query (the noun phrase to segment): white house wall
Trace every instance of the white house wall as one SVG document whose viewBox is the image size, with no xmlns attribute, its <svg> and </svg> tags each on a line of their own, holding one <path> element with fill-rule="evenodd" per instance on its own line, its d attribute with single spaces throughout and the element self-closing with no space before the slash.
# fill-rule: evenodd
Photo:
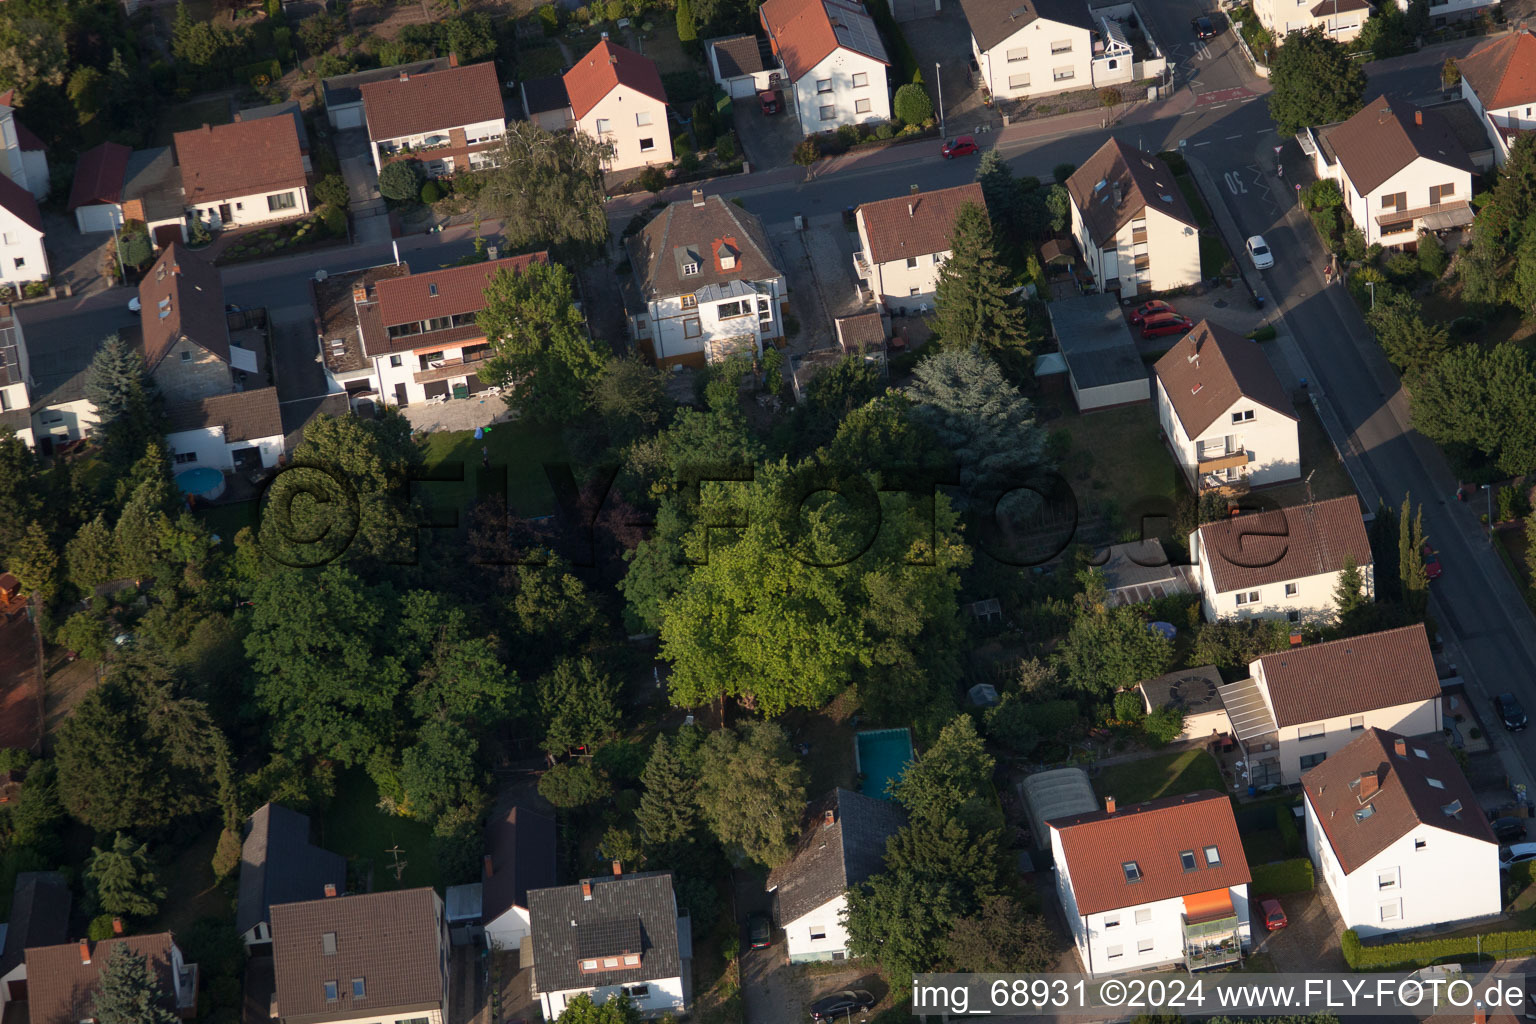
<svg viewBox="0 0 1536 1024">
<path fill-rule="evenodd" d="M 636 323 L 636 336 L 651 339 L 657 363 L 671 362 L 707 352 L 709 343 L 750 337 L 760 355 L 764 341 L 782 335 L 779 304 L 784 293 L 784 278 L 778 277 L 769 282 L 771 294 L 759 295 L 746 283 L 733 281 L 732 296 L 702 301 L 695 308 L 683 309 L 681 296 L 672 296 L 649 303 L 648 315 L 637 317 L 637 322 L 649 319 L 649 323 Z M 719 302 L 739 301 L 743 299 L 766 299 L 770 318 L 763 322 L 758 315 L 722 318 L 718 314 Z M 693 329 L 687 321 L 698 320 L 698 337 L 687 336 Z"/>
<path fill-rule="evenodd" d="M 50 276 L 43 234 L 9 212 L 0 210 L 0 283 L 14 286 L 46 279 Z"/>
<path fill-rule="evenodd" d="M 250 448 L 257 448 L 261 452 L 262 467 L 269 468 L 276 466 L 284 448 L 284 436 L 280 435 L 235 442 L 226 442 L 222 427 L 211 427 L 173 433 L 167 436 L 167 444 L 173 456 L 195 456 L 191 459 L 177 458 L 174 463 L 175 470 L 179 472 L 199 467 L 211 467 L 225 472 L 235 469 L 234 452 Z"/>
<path fill-rule="evenodd" d="M 845 893 L 840 895 L 811 912 L 783 926 L 789 962 L 829 960 L 846 955 L 848 934 L 846 928 L 847 901 Z M 820 935 L 819 940 L 812 935 Z"/>
<path fill-rule="evenodd" d="M 1462 17 L 1485 8 L 1498 6 L 1501 0 L 1431 0 L 1429 11 L 1433 27 L 1439 27 L 1449 19 Z M 1406 12 L 1408 5 L 1408 0 L 1397 0 L 1398 8 Z"/>
<path fill-rule="evenodd" d="M 807 135 L 835 129 L 842 125 L 883 121 L 891 119 L 890 92 L 887 81 L 887 66 L 874 58 L 839 47 L 793 84 L 792 92 L 803 134 Z M 819 91 L 819 82 L 829 82 L 827 93 Z M 863 85 L 854 85 L 856 75 L 863 75 Z M 821 110 L 831 106 L 830 116 L 824 119 Z"/>
<path fill-rule="evenodd" d="M 1299 784 L 1302 773 L 1314 765 L 1301 766 L 1300 759 L 1305 756 L 1332 756 L 1359 736 L 1363 730 L 1373 728 L 1408 736 L 1439 734 L 1442 726 L 1440 703 L 1437 699 L 1368 710 L 1356 715 L 1345 715 L 1301 725 L 1287 725 L 1279 729 L 1279 756 L 1283 784 Z M 1262 665 L 1254 670 L 1268 698 L 1267 686 L 1262 683 Z"/>
<path fill-rule="evenodd" d="M 972 50 L 980 68 L 983 81 L 995 97 L 1010 98 L 1038 96 L 1093 87 L 1092 57 L 1092 36 L 1089 30 L 1040 18 L 1027 25 L 987 51 L 982 51 L 972 35 Z M 1061 43 L 1070 43 L 1070 51 L 1052 54 L 1052 46 Z M 1129 72 L 1131 61 L 1128 57 L 1124 62 Z"/>
<path fill-rule="evenodd" d="M 1429 188 L 1434 185 L 1453 184 L 1455 190 L 1450 203 L 1469 201 L 1472 195 L 1471 174 L 1466 171 L 1420 157 L 1376 187 L 1368 196 L 1363 196 L 1349 183 L 1340 166 L 1338 177 L 1353 219 L 1365 234 L 1367 243 L 1380 243 L 1387 246 L 1398 245 L 1417 240 L 1417 229 L 1383 236 L 1375 217 L 1384 211 L 1381 206 L 1382 197 L 1406 191 L 1406 210 L 1417 210 L 1430 206 Z"/>
<path fill-rule="evenodd" d="M 99 422 L 99 417 L 93 404 L 84 398 L 39 409 L 33 412 L 33 432 L 36 439 L 51 438 L 57 443 L 78 439 L 89 434 Z"/>
<path fill-rule="evenodd" d="M 514 905 L 483 927 L 488 946 L 501 950 L 518 950 L 523 938 L 529 934 L 531 928 L 529 910 Z"/>
<path fill-rule="evenodd" d="M 1367 11 L 1351 11 L 1336 15 L 1330 13 L 1315 18 L 1310 11 L 1316 4 L 1316 0 L 1254 0 L 1253 10 L 1260 23 L 1278 37 L 1294 31 L 1303 31 L 1315 27 L 1322 28 L 1326 34 L 1342 42 L 1353 40 L 1361 30 Z"/>
<path fill-rule="evenodd" d="M 1174 451 L 1186 479 L 1193 486 L 1197 481 L 1201 442 L 1221 442 L 1230 435 L 1234 447 L 1248 451 L 1250 460 L 1246 466 L 1237 467 L 1254 487 L 1295 479 L 1300 476 L 1298 420 L 1250 400 L 1242 398 L 1226 410 L 1197 438 L 1189 439 L 1172 405 L 1162 381 L 1159 377 L 1156 386 L 1160 426 Z M 1253 412 L 1253 419 L 1240 423 L 1232 423 L 1232 415 Z"/>
<path fill-rule="evenodd" d="M 387 1008 L 383 1011 L 376 1011 L 369 1016 L 332 1021 L 327 1021 L 326 1024 L 409 1024 L 414 1021 L 425 1021 L 429 1024 L 444 1024 L 448 1016 L 440 1009 L 414 1010 L 407 1012 L 389 1012 Z"/>
<path fill-rule="evenodd" d="M 613 147 L 612 156 L 606 168 L 611 171 L 619 171 L 651 165 L 665 165 L 672 161 L 673 155 L 666 104 L 620 84 L 614 88 L 575 124 L 581 132 Z M 605 122 L 605 131 L 599 132 L 599 121 Z M 649 142 L 649 149 L 642 148 L 642 142 Z M 642 126 L 639 120 L 648 120 Z"/>
<path fill-rule="evenodd" d="M 878 264 L 871 264 L 871 290 L 877 300 L 889 308 L 913 308 L 934 303 L 938 278 L 944 260 L 948 258 L 950 250 L 913 256 L 916 266 L 909 266 L 907 257 Z M 862 252 L 867 260 L 871 251 L 863 215 L 861 211 L 857 223 Z"/>
<path fill-rule="evenodd" d="M 75 212 L 78 230 L 82 233 L 93 233 L 110 232 L 120 227 L 124 220 L 121 206 L 114 204 L 97 204 L 78 207 Z"/>
<path fill-rule="evenodd" d="M 207 202 L 191 207 L 203 220 L 213 226 L 236 227 L 288 219 L 306 214 L 311 211 L 306 187 L 292 188 L 215 202 Z M 274 210 L 270 209 L 269 200 L 286 195 L 292 197 L 295 203 L 292 207 Z M 229 207 L 230 219 L 224 222 L 221 217 L 221 209 L 224 205 Z"/>
<path fill-rule="evenodd" d="M 540 997 L 543 1007 L 545 1020 L 554 1021 L 569 1003 L 579 995 L 589 994 L 594 1002 L 600 1004 L 638 985 L 644 985 L 649 988 L 645 996 L 630 996 L 637 1009 L 645 1015 L 670 1010 L 681 1013 L 685 1005 L 682 977 L 674 977 L 585 989 L 575 989 L 541 993 Z"/>
<path fill-rule="evenodd" d="M 475 145 L 505 136 L 506 123 L 501 118 L 465 125 L 451 124 L 425 132 L 407 136 L 371 139 L 370 149 L 376 173 L 381 170 L 384 159 L 409 146 L 414 150 L 412 156 L 426 165 L 441 157 L 434 154 L 450 155 L 459 148 L 452 145 L 452 133 L 459 128 L 465 132 L 465 145 Z M 428 148 L 428 139 L 440 139 Z"/>
<path fill-rule="evenodd" d="M 1202 536 L 1196 531 L 1189 537 L 1190 549 L 1198 559 L 1197 568 L 1201 587 L 1203 612 L 1208 622 L 1224 618 L 1265 618 L 1290 620 L 1294 612 L 1296 622 L 1316 622 L 1330 618 L 1337 613 L 1335 591 L 1342 570 L 1286 580 L 1278 580 L 1231 591 L 1217 591 L 1210 570 L 1210 559 Z M 1374 572 L 1372 564 L 1359 566 L 1367 598 L 1374 599 Z M 1255 592 L 1259 595 L 1255 602 L 1246 599 Z M 1288 585 L 1296 588 L 1295 594 L 1287 594 Z M 1237 604 L 1240 594 L 1245 598 L 1244 604 Z"/>
</svg>

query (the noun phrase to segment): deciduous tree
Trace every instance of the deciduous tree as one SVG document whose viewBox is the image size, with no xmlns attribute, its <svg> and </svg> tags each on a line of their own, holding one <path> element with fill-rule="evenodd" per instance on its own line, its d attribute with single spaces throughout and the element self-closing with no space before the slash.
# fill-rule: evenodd
<svg viewBox="0 0 1536 1024">
<path fill-rule="evenodd" d="M 1024 911 L 1009 895 L 998 895 L 986 900 L 975 913 L 955 920 L 943 942 L 947 961 L 946 970 L 957 972 L 1004 973 L 1031 973 L 1051 970 L 1057 959 L 1057 944 L 1049 927 L 1040 915 Z"/>
<path fill-rule="evenodd" d="M 1269 101 L 1270 114 L 1282 136 L 1293 135 L 1304 127 L 1322 125 L 1345 120 L 1359 110 L 1362 104 L 1366 80 L 1363 67 L 1350 58 L 1343 44 L 1316 28 L 1290 33 L 1274 55 L 1270 70 L 1271 95 Z"/>
<path fill-rule="evenodd" d="M 573 421 L 587 405 L 587 393 L 603 374 L 605 357 L 587 333 L 575 305 L 573 277 L 563 265 L 534 262 L 519 271 L 503 268 L 486 284 L 485 305 L 475 319 L 491 345 L 492 356 L 479 372 L 481 379 L 508 389 L 507 403 L 526 417 L 539 422 L 563 423 Z"/>
<path fill-rule="evenodd" d="M 738 733 L 726 728 L 709 735 L 701 752 L 701 769 L 698 798 L 706 821 L 723 844 L 740 848 L 749 858 L 772 867 L 786 858 L 805 803 L 805 770 L 790 749 L 784 731 L 772 722 L 752 721 Z"/>
<path fill-rule="evenodd" d="M 530 122 L 510 122 L 496 166 L 484 172 L 479 199 L 484 215 L 501 219 L 508 244 L 514 252 L 548 247 L 556 257 L 593 255 L 608 239 L 608 225 L 604 207 L 603 165 L 608 146 L 581 132 L 551 133 Z"/>
</svg>

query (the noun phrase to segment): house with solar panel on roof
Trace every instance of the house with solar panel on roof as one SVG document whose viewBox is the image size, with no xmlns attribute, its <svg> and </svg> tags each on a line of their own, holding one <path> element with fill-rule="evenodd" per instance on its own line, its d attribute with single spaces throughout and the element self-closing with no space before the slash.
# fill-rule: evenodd
<svg viewBox="0 0 1536 1024">
<path fill-rule="evenodd" d="M 1207 790 L 1123 807 L 1109 794 L 1102 809 L 1051 818 L 1046 822 L 1055 868 L 1056 891 L 1085 974 L 1097 976 L 1182 964 L 1190 971 L 1238 963 L 1250 941 L 1248 868 L 1229 797 Z"/>
<path fill-rule="evenodd" d="M 1473 789 L 1450 751 L 1443 745 L 1371 727 L 1303 776 L 1306 845 L 1318 874 L 1331 892 L 1345 927 L 1354 929 L 1361 938 L 1498 915 L 1502 909 L 1498 844 Z"/>
<path fill-rule="evenodd" d="M 786 95 L 805 136 L 843 126 L 891 119 L 891 88 L 888 82 L 889 58 L 871 15 L 858 0 L 767 0 L 757 11 L 773 53 L 781 63 L 787 84 Z"/>
</svg>

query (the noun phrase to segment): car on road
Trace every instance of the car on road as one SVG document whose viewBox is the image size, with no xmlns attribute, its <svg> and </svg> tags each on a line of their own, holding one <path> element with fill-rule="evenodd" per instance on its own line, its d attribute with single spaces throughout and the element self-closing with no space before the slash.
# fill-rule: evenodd
<svg viewBox="0 0 1536 1024">
<path fill-rule="evenodd" d="M 1513 866 L 1536 858 L 1536 843 L 1523 843 L 1510 846 L 1501 846 L 1499 852 L 1499 865 L 1501 870 L 1507 871 Z"/>
<path fill-rule="evenodd" d="M 1193 322 L 1184 317 L 1174 314 L 1164 314 L 1149 318 L 1144 323 L 1142 329 L 1142 338 L 1147 339 L 1185 333 L 1194 326 Z"/>
<path fill-rule="evenodd" d="M 1248 238 L 1246 244 L 1247 251 L 1254 266 L 1257 270 L 1265 270 L 1274 267 L 1274 257 L 1264 238 L 1260 234 Z"/>
<path fill-rule="evenodd" d="M 1493 708 L 1507 730 L 1518 731 L 1525 729 L 1528 724 L 1528 717 L 1518 699 L 1511 693 L 1506 692 L 1493 698 Z"/>
<path fill-rule="evenodd" d="M 947 140 L 942 149 L 942 155 L 947 159 L 969 155 L 979 152 L 979 148 L 972 135 L 963 135 Z"/>
<path fill-rule="evenodd" d="M 775 90 L 765 90 L 758 93 L 758 97 L 762 113 L 766 115 L 774 115 L 779 113 L 783 108 L 781 93 Z"/>
<path fill-rule="evenodd" d="M 1210 17 L 1202 15 L 1192 19 L 1191 24 L 1197 39 L 1203 40 L 1211 38 L 1216 34 L 1215 27 Z"/>
<path fill-rule="evenodd" d="M 747 914 L 747 924 L 749 944 L 749 949 L 760 949 L 769 947 L 771 943 L 771 925 L 768 915 L 759 911 Z"/>
<path fill-rule="evenodd" d="M 865 1014 L 875 1005 L 876 1001 L 870 992 L 865 990 L 852 989 L 840 991 L 816 1001 L 809 1007 L 812 1021 L 843 1020 L 850 1018 L 856 1013 Z"/>
<path fill-rule="evenodd" d="M 1438 559 L 1436 551 L 1426 542 L 1422 548 L 1422 556 L 1426 578 L 1430 580 L 1438 579 L 1442 573 L 1442 566 Z"/>
<path fill-rule="evenodd" d="M 1172 305 L 1162 300 L 1151 300 L 1133 310 L 1130 317 L 1131 323 L 1138 326 L 1144 323 L 1148 318 L 1161 314 L 1170 314 L 1177 315 L 1176 311 Z"/>
<path fill-rule="evenodd" d="M 1261 901 L 1261 907 L 1264 917 L 1266 930 L 1272 932 L 1287 927 L 1288 920 L 1281 904 L 1277 899 L 1268 898 Z"/>
<path fill-rule="evenodd" d="M 1497 840 L 1502 844 L 1513 843 L 1526 837 L 1528 824 L 1528 819 L 1517 817 L 1502 817 L 1493 820 L 1490 824 Z"/>
</svg>

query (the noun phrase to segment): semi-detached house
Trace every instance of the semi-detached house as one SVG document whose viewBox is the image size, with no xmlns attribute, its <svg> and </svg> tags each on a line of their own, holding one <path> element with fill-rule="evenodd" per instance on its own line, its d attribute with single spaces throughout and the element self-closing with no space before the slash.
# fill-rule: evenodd
<svg viewBox="0 0 1536 1024">
<path fill-rule="evenodd" d="M 888 120 L 891 116 L 891 95 L 888 80 L 889 58 L 874 22 L 862 4 L 852 0 L 767 0 L 758 11 L 773 52 L 782 63 L 789 87 L 786 94 L 805 136 L 845 125 Z"/>
<path fill-rule="evenodd" d="M 978 64 L 983 85 L 996 98 L 1023 98 L 1093 87 L 1094 20 L 1085 0 L 960 0 L 971 34 L 972 53 Z M 1128 52 L 1109 71 L 1131 73 L 1133 60 Z"/>
<path fill-rule="evenodd" d="M 861 247 L 854 255 L 855 273 L 884 309 L 916 309 L 933 304 L 940 271 L 952 248 L 950 238 L 958 212 L 968 202 L 986 211 L 985 201 L 980 184 L 973 183 L 924 193 L 914 190 L 910 195 L 861 204 L 854 215 Z"/>
<path fill-rule="evenodd" d="M 621 171 L 651 165 L 668 165 L 673 159 L 666 95 L 656 64 L 649 57 L 610 42 L 605 34 L 599 44 L 580 59 L 563 77 L 564 90 L 569 100 L 571 120 L 577 130 L 609 147 L 604 166 L 607 171 Z"/>
<path fill-rule="evenodd" d="M 1253 0 L 1252 9 L 1260 24 L 1275 36 L 1278 43 L 1288 33 L 1318 28 L 1327 36 L 1341 43 L 1352 41 L 1359 35 L 1365 20 L 1372 14 L 1372 6 L 1369 0 Z M 1266 54 L 1256 54 L 1259 60 L 1268 59 Z"/>
<path fill-rule="evenodd" d="M 214 227 L 235 227 L 304 215 L 310 211 L 304 160 L 295 123 L 291 117 L 270 117 L 178 132 L 173 137 L 187 212 Z"/>
<path fill-rule="evenodd" d="M 1522 133 L 1536 130 L 1536 35 L 1527 30 L 1505 36 L 1482 46 L 1456 63 L 1461 74 L 1460 95 L 1477 115 L 1495 150 L 1495 160 L 1500 166 L 1504 163 L 1515 140 Z"/>
<path fill-rule="evenodd" d="M 505 135 L 506 120 L 500 85 L 493 61 L 459 67 L 450 58 L 450 68 L 418 74 L 402 69 L 395 77 L 363 83 L 359 88 L 375 171 L 397 159 L 416 159 L 429 177 L 445 177 L 466 169 L 479 169 L 495 162 L 495 152 Z"/>
<path fill-rule="evenodd" d="M 1197 222 L 1169 167 L 1159 158 L 1112 138 L 1069 177 L 1066 183 L 1071 208 L 1071 230 L 1100 291 L 1117 290 L 1123 298 L 1146 292 L 1165 292 L 1199 283 L 1201 270 Z"/>
</svg>

